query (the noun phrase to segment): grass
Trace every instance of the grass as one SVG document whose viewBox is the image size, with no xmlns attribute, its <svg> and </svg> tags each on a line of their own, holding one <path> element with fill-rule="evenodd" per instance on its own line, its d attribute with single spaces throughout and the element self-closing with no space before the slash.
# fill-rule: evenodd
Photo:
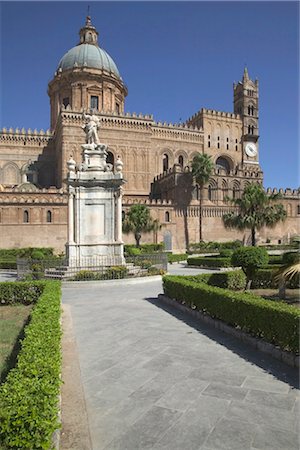
<svg viewBox="0 0 300 450">
<path fill-rule="evenodd" d="M 20 339 L 22 339 L 24 327 L 27 324 L 33 305 L 9 305 L 5 306 L 0 306 L 0 313 L 1 322 L 0 331 L 0 382 L 4 381 L 10 369 L 15 365 L 17 356 L 20 349 Z"/>
</svg>

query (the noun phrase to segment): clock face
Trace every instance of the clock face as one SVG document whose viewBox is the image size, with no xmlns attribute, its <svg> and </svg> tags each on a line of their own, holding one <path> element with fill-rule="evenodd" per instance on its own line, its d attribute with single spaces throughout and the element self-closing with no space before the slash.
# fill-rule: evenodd
<svg viewBox="0 0 300 450">
<path fill-rule="evenodd" d="M 247 156 L 252 157 L 256 156 L 257 152 L 257 149 L 255 144 L 253 143 L 247 143 L 245 147 L 245 151 L 247 155 Z"/>
</svg>

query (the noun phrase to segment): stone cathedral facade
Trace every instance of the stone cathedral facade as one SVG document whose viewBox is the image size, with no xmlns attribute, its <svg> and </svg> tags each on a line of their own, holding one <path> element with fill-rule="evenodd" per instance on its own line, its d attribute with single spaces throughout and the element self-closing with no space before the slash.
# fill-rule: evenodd
<svg viewBox="0 0 300 450">
<path fill-rule="evenodd" d="M 167 248 L 176 251 L 185 250 L 187 243 L 199 242 L 199 207 L 197 186 L 193 185 L 190 169 L 191 160 L 199 152 L 211 155 L 215 165 L 214 172 L 205 189 L 203 215 L 203 239 L 222 241 L 235 239 L 248 240 L 250 234 L 225 229 L 222 222 L 222 215 L 231 209 L 225 198 L 239 196 L 248 183 L 263 183 L 263 173 L 259 160 L 259 82 L 250 78 L 246 68 L 242 80 L 233 86 L 233 112 L 223 112 L 203 108 L 181 124 L 171 124 L 156 122 L 152 115 L 139 115 L 125 112 L 125 100 L 128 93 L 126 86 L 113 59 L 100 46 L 96 29 L 88 16 L 86 22 L 79 32 L 80 41 L 61 58 L 53 78 L 48 85 L 51 113 L 50 128 L 47 132 L 42 131 L 19 129 L 2 129 L 0 136 L 0 247 L 50 246 L 59 251 L 63 251 L 67 238 L 68 200 L 66 189 L 67 163 L 71 155 L 78 165 L 81 161 L 81 145 L 84 141 L 84 113 L 95 113 L 100 119 L 99 139 L 109 147 L 108 162 L 113 165 L 119 155 L 124 164 L 123 174 L 126 181 L 123 199 L 123 215 L 133 203 L 146 204 L 151 210 L 152 217 L 159 220 L 162 225 L 161 230 L 144 235 L 142 242 L 164 241 Z M 259 233 L 260 242 L 284 242 L 299 233 L 300 202 L 297 190 L 285 189 L 283 201 L 288 217 L 285 223 Z M 133 242 L 133 237 L 124 235 L 125 243 Z"/>
</svg>

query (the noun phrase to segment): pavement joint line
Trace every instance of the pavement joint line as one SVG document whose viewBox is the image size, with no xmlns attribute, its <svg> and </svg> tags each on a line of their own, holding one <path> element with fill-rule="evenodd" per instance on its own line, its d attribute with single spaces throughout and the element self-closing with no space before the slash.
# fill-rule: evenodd
<svg viewBox="0 0 300 450">
<path fill-rule="evenodd" d="M 159 294 L 158 299 L 166 304 L 171 306 L 178 310 L 191 316 L 196 319 L 206 323 L 211 326 L 244 342 L 257 350 L 270 356 L 292 367 L 299 368 L 299 356 L 282 350 L 270 343 L 258 338 L 254 337 L 243 331 L 235 328 L 222 321 L 203 314 L 202 312 L 188 307 L 170 298 L 163 294 Z"/>
</svg>

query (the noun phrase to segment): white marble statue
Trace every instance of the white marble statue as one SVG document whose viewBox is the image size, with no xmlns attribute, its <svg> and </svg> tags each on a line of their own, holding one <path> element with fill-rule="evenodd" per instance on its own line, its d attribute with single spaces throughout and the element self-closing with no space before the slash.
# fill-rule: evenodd
<svg viewBox="0 0 300 450">
<path fill-rule="evenodd" d="M 93 115 L 83 114 L 83 116 L 86 121 L 85 125 L 82 127 L 84 130 L 86 134 L 86 143 L 89 144 L 94 144 L 98 145 L 99 143 L 99 139 L 98 134 L 97 132 L 99 128 L 100 122 L 99 118 L 95 115 Z"/>
</svg>

